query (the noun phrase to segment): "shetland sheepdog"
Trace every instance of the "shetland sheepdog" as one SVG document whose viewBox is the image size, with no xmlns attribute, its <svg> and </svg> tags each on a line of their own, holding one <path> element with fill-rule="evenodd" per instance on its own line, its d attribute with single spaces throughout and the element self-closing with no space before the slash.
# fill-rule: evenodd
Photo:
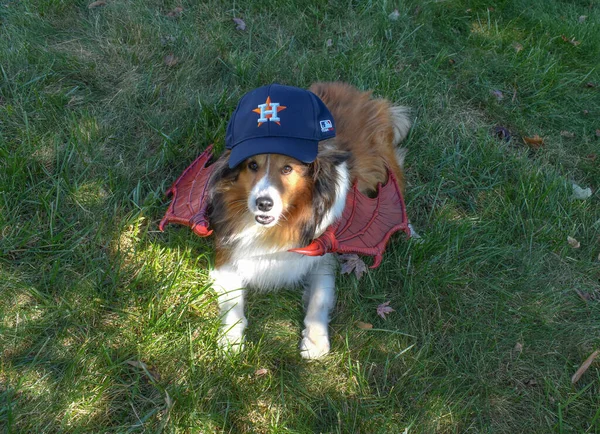
<svg viewBox="0 0 600 434">
<path fill-rule="evenodd" d="M 228 165 L 229 150 L 217 160 L 210 184 L 211 204 L 209 219 L 214 230 L 216 252 L 215 269 L 211 271 L 222 317 L 222 336 L 219 344 L 230 351 L 239 351 L 247 321 L 244 312 L 245 289 L 265 290 L 304 285 L 306 312 L 300 345 L 301 356 L 310 359 L 322 357 L 330 351 L 328 328 L 329 314 L 335 302 L 335 280 L 336 260 L 331 253 L 320 257 L 310 257 L 287 251 L 309 244 L 342 215 L 348 191 L 355 181 L 361 193 L 374 196 L 378 184 L 388 180 L 387 168 L 394 173 L 402 190 L 404 186 L 402 164 L 405 150 L 396 147 L 407 135 L 411 125 L 408 108 L 393 105 L 386 100 L 373 98 L 370 92 L 363 92 L 345 83 L 315 83 L 309 89 L 323 101 L 335 119 L 337 132 L 335 137 L 319 142 L 317 156 L 314 162 L 307 164 L 288 156 L 277 154 L 254 155 L 232 169 Z"/>
</svg>

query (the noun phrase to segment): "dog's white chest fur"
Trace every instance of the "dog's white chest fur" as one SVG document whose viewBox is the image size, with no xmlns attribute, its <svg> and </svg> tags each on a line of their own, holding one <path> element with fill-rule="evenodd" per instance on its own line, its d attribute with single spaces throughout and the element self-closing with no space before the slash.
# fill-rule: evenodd
<svg viewBox="0 0 600 434">
<path fill-rule="evenodd" d="M 322 261 L 323 257 L 310 257 L 287 251 L 275 252 L 258 249 L 247 248 L 236 251 L 226 268 L 235 273 L 242 282 L 243 286 L 261 290 L 266 290 L 294 286 L 302 282 L 307 275 Z"/>
</svg>

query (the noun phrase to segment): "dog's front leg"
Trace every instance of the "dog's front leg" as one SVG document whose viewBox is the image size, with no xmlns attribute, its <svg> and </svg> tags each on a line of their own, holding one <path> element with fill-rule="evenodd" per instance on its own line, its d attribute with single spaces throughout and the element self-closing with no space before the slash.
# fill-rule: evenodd
<svg viewBox="0 0 600 434">
<path fill-rule="evenodd" d="M 244 293 L 243 282 L 236 271 L 230 267 L 225 266 L 211 272 L 211 277 L 213 280 L 213 288 L 217 292 L 222 324 L 221 329 L 221 336 L 219 339 L 219 344 L 222 349 L 237 352 L 241 350 L 243 341 L 243 334 L 248 321 L 244 315 Z"/>
<path fill-rule="evenodd" d="M 314 359 L 322 357 L 329 352 L 330 348 L 328 329 L 329 318 L 329 314 L 335 303 L 335 261 L 332 255 L 327 254 L 309 277 L 307 284 L 305 295 L 306 305 L 306 315 L 304 320 L 305 328 L 302 333 L 303 338 L 300 343 L 301 356 L 308 359 Z"/>
</svg>

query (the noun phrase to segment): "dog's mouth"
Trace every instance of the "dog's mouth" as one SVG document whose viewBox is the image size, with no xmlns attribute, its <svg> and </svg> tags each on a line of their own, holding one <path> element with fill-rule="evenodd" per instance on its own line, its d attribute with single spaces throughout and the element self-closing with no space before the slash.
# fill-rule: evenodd
<svg viewBox="0 0 600 434">
<path fill-rule="evenodd" d="M 266 215 L 257 215 L 255 218 L 256 222 L 262 225 L 267 225 L 271 223 L 275 220 L 275 217 Z"/>
</svg>

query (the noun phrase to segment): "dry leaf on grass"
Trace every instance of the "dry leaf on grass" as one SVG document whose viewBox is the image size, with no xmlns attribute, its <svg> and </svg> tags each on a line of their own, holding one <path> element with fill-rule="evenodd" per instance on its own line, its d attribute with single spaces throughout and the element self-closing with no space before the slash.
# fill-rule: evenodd
<svg viewBox="0 0 600 434">
<path fill-rule="evenodd" d="M 169 53 L 171 54 L 166 55 L 163 60 L 166 66 L 171 67 L 175 66 L 179 61 L 179 60 L 173 53 Z"/>
<path fill-rule="evenodd" d="M 569 246 L 575 249 L 580 248 L 581 245 L 579 241 L 576 239 L 570 236 L 568 236 L 567 239 Z"/>
<path fill-rule="evenodd" d="M 359 280 L 367 270 L 367 266 L 357 254 L 342 254 L 338 255 L 338 259 L 341 265 L 341 274 L 349 274 L 353 272 Z"/>
<path fill-rule="evenodd" d="M 522 44 L 516 42 L 512 44 L 513 47 L 517 53 L 521 51 L 523 48 Z"/>
<path fill-rule="evenodd" d="M 518 355 L 522 352 L 523 348 L 523 344 L 518 342 L 514 345 L 513 352 L 514 353 L 517 355 Z"/>
<path fill-rule="evenodd" d="M 533 149 L 538 149 L 542 146 L 544 145 L 544 140 L 537 134 L 532 137 L 523 137 L 523 139 L 526 144 Z"/>
<path fill-rule="evenodd" d="M 581 377 L 589 368 L 593 362 L 596 357 L 600 354 L 600 350 L 596 350 L 587 358 L 571 378 L 572 384 L 575 384 Z"/>
<path fill-rule="evenodd" d="M 596 137 L 600 137 L 600 129 L 596 129 L 595 133 Z"/>
<path fill-rule="evenodd" d="M 178 17 L 182 14 L 183 10 L 184 9 L 180 6 L 179 6 L 177 7 L 176 7 L 171 11 L 166 15 L 169 17 L 175 18 Z"/>
<path fill-rule="evenodd" d="M 368 330 L 373 328 L 373 326 L 372 324 L 359 321 L 355 323 L 357 324 L 356 325 L 359 329 Z"/>
<path fill-rule="evenodd" d="M 562 137 L 571 138 L 575 137 L 575 133 L 570 132 L 565 130 L 564 130 L 560 132 L 560 134 Z"/>
<path fill-rule="evenodd" d="M 391 20 L 398 20 L 398 19 L 400 15 L 398 9 L 395 9 L 393 12 L 388 15 L 388 18 Z"/>
<path fill-rule="evenodd" d="M 269 371 L 265 368 L 262 368 L 255 371 L 254 375 L 257 376 L 257 377 L 266 375 Z"/>
<path fill-rule="evenodd" d="M 240 18 L 234 18 L 232 19 L 236 25 L 236 30 L 244 31 L 246 28 L 246 23 Z"/>
<path fill-rule="evenodd" d="M 587 18 L 587 16 L 583 15 L 578 18 L 578 23 L 580 23 L 580 24 L 584 22 Z"/>
<path fill-rule="evenodd" d="M 107 4 L 106 1 L 100 0 L 93 2 L 88 5 L 88 9 L 91 9 L 99 7 L 104 6 Z"/>
<path fill-rule="evenodd" d="M 577 46 L 582 42 L 575 40 L 574 36 L 573 38 L 569 40 L 565 35 L 561 35 L 562 40 L 569 43 L 573 45 L 573 46 Z"/>
<path fill-rule="evenodd" d="M 332 39 L 328 39 L 326 42 L 326 46 L 329 47 L 331 47 L 333 44 Z"/>
<path fill-rule="evenodd" d="M 389 306 L 390 300 L 386 302 L 381 304 L 377 307 L 377 313 L 381 318 L 386 319 L 386 315 L 390 314 L 391 312 L 395 312 L 393 308 Z"/>
</svg>

